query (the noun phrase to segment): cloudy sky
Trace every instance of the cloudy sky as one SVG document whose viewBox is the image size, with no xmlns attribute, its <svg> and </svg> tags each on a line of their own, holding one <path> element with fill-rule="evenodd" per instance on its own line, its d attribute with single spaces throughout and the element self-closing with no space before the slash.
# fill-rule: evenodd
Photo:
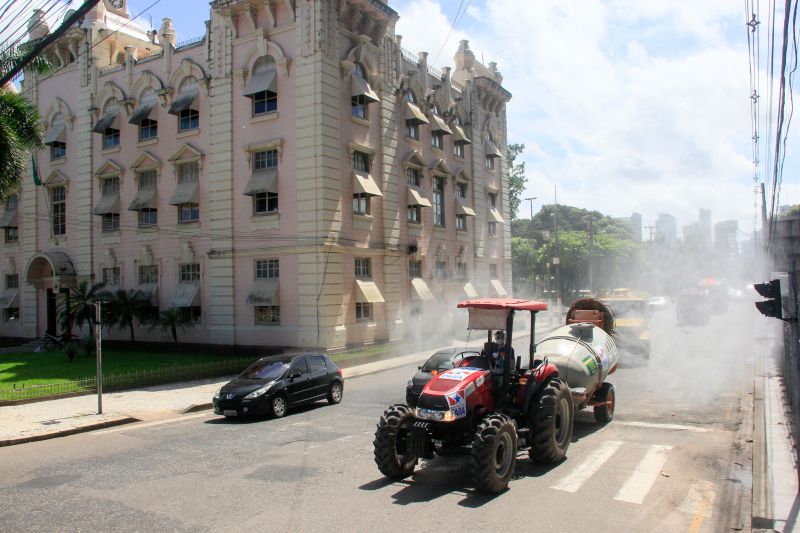
<svg viewBox="0 0 800 533">
<path fill-rule="evenodd" d="M 508 107 L 509 142 L 524 143 L 528 183 L 527 196 L 538 196 L 534 209 L 553 201 L 556 186 L 560 203 L 596 210 L 617 217 L 640 211 L 649 226 L 661 211 L 675 215 L 680 226 L 696 221 L 698 208 L 711 208 L 714 222 L 735 218 L 744 232 L 752 232 L 754 212 L 747 39 L 743 3 L 725 0 L 390 0 L 390 5 L 402 15 L 396 31 L 403 36 L 403 46 L 413 52 L 428 51 L 435 66 L 453 65 L 453 56 L 460 39 L 468 39 L 475 54 L 486 63 L 496 61 L 504 77 L 504 85 L 514 96 Z M 208 8 L 176 11 L 173 1 L 128 0 L 130 14 L 145 13 L 157 28 L 162 17 L 172 17 L 180 41 L 202 35 Z M 794 142 L 790 131 L 780 204 L 800 203 L 800 169 L 796 163 L 799 144 Z M 766 66 L 766 20 L 761 21 L 762 67 Z M 766 141 L 766 122 L 762 121 L 759 134 Z M 762 77 L 762 94 L 766 92 L 766 77 Z M 521 214 L 529 214 L 527 201 Z"/>
</svg>

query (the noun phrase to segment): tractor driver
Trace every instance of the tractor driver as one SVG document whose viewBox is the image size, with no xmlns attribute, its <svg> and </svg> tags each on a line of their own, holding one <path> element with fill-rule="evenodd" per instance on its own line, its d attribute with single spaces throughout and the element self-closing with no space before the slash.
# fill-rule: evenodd
<svg viewBox="0 0 800 533">
<path fill-rule="evenodd" d="M 504 332 L 502 330 L 498 330 L 495 334 L 495 345 L 498 347 L 496 352 L 490 354 L 495 367 L 495 372 L 502 372 L 505 358 L 509 356 L 509 353 L 513 361 L 514 353 L 513 347 L 507 346 Z"/>
</svg>

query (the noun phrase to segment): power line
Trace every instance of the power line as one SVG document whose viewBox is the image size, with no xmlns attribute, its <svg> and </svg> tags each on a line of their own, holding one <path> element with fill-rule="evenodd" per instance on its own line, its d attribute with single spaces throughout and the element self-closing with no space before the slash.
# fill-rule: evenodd
<svg viewBox="0 0 800 533">
<path fill-rule="evenodd" d="M 464 0 L 461 0 L 456 14 L 454 18 L 450 28 L 444 40 L 442 45 L 436 55 L 432 63 L 435 64 L 442 52 L 448 40 L 459 20 L 459 17 L 463 15 L 471 2 L 471 0 L 467 0 L 467 5 L 462 13 L 462 7 L 464 3 Z"/>
</svg>

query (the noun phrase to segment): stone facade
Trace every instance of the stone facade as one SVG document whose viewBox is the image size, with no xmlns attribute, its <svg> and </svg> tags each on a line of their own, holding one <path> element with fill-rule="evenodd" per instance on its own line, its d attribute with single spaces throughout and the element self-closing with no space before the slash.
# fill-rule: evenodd
<svg viewBox="0 0 800 533">
<path fill-rule="evenodd" d="M 439 318 L 453 313 L 456 301 L 473 296 L 495 296 L 511 289 L 510 231 L 507 215 L 506 104 L 510 97 L 495 64 L 481 65 L 463 40 L 452 67 L 439 71 L 427 65 L 427 54 L 406 52 L 394 30 L 399 15 L 381 0 L 288 0 L 268 2 L 212 1 L 206 36 L 177 46 L 171 20 L 165 18 L 158 32 L 146 32 L 129 19 L 126 8 L 113 9 L 104 1 L 47 51 L 61 68 L 45 78 L 27 72 L 23 92 L 39 106 L 47 133 L 47 149 L 35 154 L 41 187 L 28 174 L 0 217 L 5 232 L 0 261 L 6 283 L 0 301 L 5 307 L 0 336 L 34 337 L 60 329 L 55 310 L 73 286 L 106 282 L 113 289 L 141 289 L 162 309 L 178 306 L 198 320 L 189 337 L 195 343 L 337 348 L 405 337 L 417 331 L 427 316 Z M 140 328 L 137 339 L 164 340 L 159 331 Z M 32 37 L 45 34 L 35 15 L 30 24 Z M 123 340 L 128 334 L 115 328 L 109 335 Z"/>
</svg>

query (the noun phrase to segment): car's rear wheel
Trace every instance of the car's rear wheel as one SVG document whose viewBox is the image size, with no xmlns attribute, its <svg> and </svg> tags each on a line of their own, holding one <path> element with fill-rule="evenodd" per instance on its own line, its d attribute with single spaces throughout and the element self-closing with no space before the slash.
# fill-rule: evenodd
<svg viewBox="0 0 800 533">
<path fill-rule="evenodd" d="M 332 383 L 329 390 L 328 399 L 329 404 L 337 404 L 341 402 L 343 395 L 343 385 L 337 381 Z"/>
<path fill-rule="evenodd" d="M 276 394 L 272 399 L 270 403 L 270 407 L 271 413 L 275 418 L 281 418 L 286 414 L 287 410 L 287 402 L 285 397 L 281 394 Z"/>
<path fill-rule="evenodd" d="M 403 404 L 394 404 L 385 411 L 378 424 L 373 443 L 374 447 L 374 459 L 381 473 L 392 479 L 402 479 L 412 474 L 418 461 L 418 457 L 407 452 L 407 443 L 406 439 L 414 419 L 411 408 Z"/>
</svg>

